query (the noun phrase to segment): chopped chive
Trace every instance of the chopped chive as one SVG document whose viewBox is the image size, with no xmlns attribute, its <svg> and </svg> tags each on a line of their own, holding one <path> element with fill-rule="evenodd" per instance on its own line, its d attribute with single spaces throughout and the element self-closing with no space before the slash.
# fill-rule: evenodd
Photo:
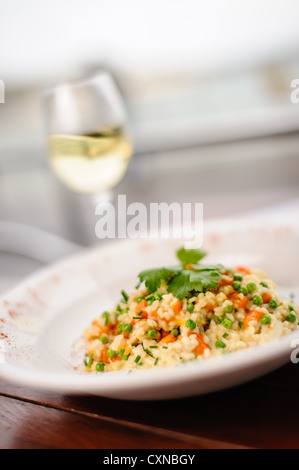
<svg viewBox="0 0 299 470">
<path fill-rule="evenodd" d="M 90 368 L 92 363 L 93 357 L 93 353 L 91 353 L 89 359 L 87 366 L 89 368 Z"/>
<path fill-rule="evenodd" d="M 103 312 L 102 317 L 106 318 L 105 319 L 104 324 L 104 326 L 107 326 L 109 321 L 109 313 L 107 312 Z"/>
<path fill-rule="evenodd" d="M 223 338 L 227 338 L 229 335 L 227 332 L 222 335 Z"/>
<path fill-rule="evenodd" d="M 163 349 L 168 349 L 168 347 L 167 346 L 163 346 Z"/>
<path fill-rule="evenodd" d="M 148 346 L 152 349 L 155 349 L 159 347 L 157 346 Z"/>
<path fill-rule="evenodd" d="M 159 360 L 159 358 L 158 356 L 155 360 L 154 365 L 156 366 Z"/>
<path fill-rule="evenodd" d="M 87 361 L 88 360 L 84 359 L 84 364 L 86 368 L 88 365 Z"/>
<path fill-rule="evenodd" d="M 123 290 L 122 289 L 121 293 L 123 297 L 125 302 L 127 302 L 129 298 L 129 297 L 125 291 Z"/>
<path fill-rule="evenodd" d="M 243 321 L 239 321 L 241 322 L 238 322 L 238 325 L 242 330 L 243 326 Z"/>
<path fill-rule="evenodd" d="M 137 316 L 135 316 L 134 315 L 133 319 L 141 320 L 143 318 L 139 316 L 135 317 Z"/>
<path fill-rule="evenodd" d="M 157 300 L 161 300 L 163 296 L 162 292 L 158 291 L 154 294 L 154 295 Z"/>
<path fill-rule="evenodd" d="M 154 296 L 154 294 L 152 293 L 148 295 L 145 297 L 145 300 L 148 300 L 153 298 Z"/>
<path fill-rule="evenodd" d="M 136 365 L 139 361 L 140 361 L 141 357 L 142 356 L 138 355 L 135 360 Z"/>
<path fill-rule="evenodd" d="M 290 305 L 288 305 L 289 312 L 290 311 L 295 311 L 293 307 Z"/>
<path fill-rule="evenodd" d="M 144 350 L 149 356 L 154 357 L 151 351 L 148 350 L 150 349 L 144 349 Z"/>
<path fill-rule="evenodd" d="M 118 354 L 119 357 L 122 357 L 125 351 L 125 348 L 121 348 Z"/>
<path fill-rule="evenodd" d="M 216 348 L 225 348 L 225 344 L 220 340 L 217 340 L 215 343 Z"/>
</svg>

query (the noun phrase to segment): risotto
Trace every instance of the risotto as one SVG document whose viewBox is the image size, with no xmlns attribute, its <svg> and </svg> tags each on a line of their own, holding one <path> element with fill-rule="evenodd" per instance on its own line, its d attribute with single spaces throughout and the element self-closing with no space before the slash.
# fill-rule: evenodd
<svg viewBox="0 0 299 470">
<path fill-rule="evenodd" d="M 177 251 L 179 266 L 146 270 L 139 274 L 139 283 L 132 293 L 121 292 L 121 301 L 110 310 L 104 312 L 93 320 L 83 333 L 84 346 L 86 353 L 83 367 L 85 371 L 101 372 L 114 371 L 122 369 L 141 369 L 164 366 L 171 366 L 190 361 L 205 359 L 271 341 L 291 332 L 298 326 L 299 307 L 289 301 L 281 300 L 277 293 L 275 283 L 259 270 L 240 266 L 231 268 L 220 265 L 201 265 L 201 260 L 206 254 L 200 250 L 187 250 L 183 248 Z"/>
</svg>

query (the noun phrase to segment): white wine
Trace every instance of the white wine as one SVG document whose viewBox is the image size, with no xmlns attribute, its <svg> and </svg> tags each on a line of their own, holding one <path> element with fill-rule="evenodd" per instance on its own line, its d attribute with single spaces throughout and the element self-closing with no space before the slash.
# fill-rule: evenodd
<svg viewBox="0 0 299 470">
<path fill-rule="evenodd" d="M 126 172 L 132 152 L 132 144 L 129 138 L 120 126 L 113 128 L 104 128 L 94 132 L 80 135 L 62 134 L 53 134 L 49 137 L 50 155 L 50 159 L 51 165 L 55 173 L 66 186 L 75 191 L 83 193 L 94 193 L 109 190 L 120 182 Z"/>
</svg>

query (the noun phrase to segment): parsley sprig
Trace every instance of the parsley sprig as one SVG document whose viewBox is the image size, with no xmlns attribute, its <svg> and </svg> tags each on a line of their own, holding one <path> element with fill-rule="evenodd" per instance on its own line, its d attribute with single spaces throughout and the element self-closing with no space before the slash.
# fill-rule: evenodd
<svg viewBox="0 0 299 470">
<path fill-rule="evenodd" d="M 167 291 L 176 297 L 181 300 L 187 297 L 188 295 L 207 291 L 217 289 L 222 278 L 221 271 L 226 269 L 222 264 L 209 265 L 205 265 L 198 263 L 206 256 L 205 252 L 199 249 L 192 249 L 180 248 L 176 253 L 178 259 L 181 263 L 176 266 L 145 270 L 138 274 L 141 283 L 144 283 L 149 292 L 155 292 L 160 286 L 163 280 L 167 285 Z"/>
</svg>

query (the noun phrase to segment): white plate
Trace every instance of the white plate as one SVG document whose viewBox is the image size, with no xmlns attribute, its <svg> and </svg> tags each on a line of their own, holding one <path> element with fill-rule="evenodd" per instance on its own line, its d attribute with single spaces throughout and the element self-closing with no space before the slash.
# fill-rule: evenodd
<svg viewBox="0 0 299 470">
<path fill-rule="evenodd" d="M 207 360 L 199 363 L 195 362 L 174 368 L 157 368 L 146 371 L 100 373 L 96 374 L 82 374 L 74 370 L 74 358 L 71 353 L 72 346 L 92 318 L 119 301 L 121 289 L 131 290 L 136 285 L 137 275 L 142 269 L 176 263 L 175 250 L 183 243 L 178 240 L 124 240 L 102 245 L 69 258 L 40 271 L 0 298 L 0 345 L 2 349 L 0 368 L 0 377 L 16 384 L 71 394 L 90 394 L 122 399 L 141 400 L 168 399 L 212 392 L 246 382 L 269 372 L 290 361 L 290 355 L 295 346 L 292 341 L 299 338 L 299 329 L 276 341 Z M 208 251 L 207 261 L 218 262 L 232 266 L 238 264 L 261 267 L 276 281 L 283 296 L 287 298 L 292 290 L 298 299 L 299 273 L 299 252 L 298 248 L 299 225 L 294 223 L 275 224 L 269 221 L 263 224 L 257 221 L 224 219 L 204 223 L 204 249 Z"/>
</svg>

